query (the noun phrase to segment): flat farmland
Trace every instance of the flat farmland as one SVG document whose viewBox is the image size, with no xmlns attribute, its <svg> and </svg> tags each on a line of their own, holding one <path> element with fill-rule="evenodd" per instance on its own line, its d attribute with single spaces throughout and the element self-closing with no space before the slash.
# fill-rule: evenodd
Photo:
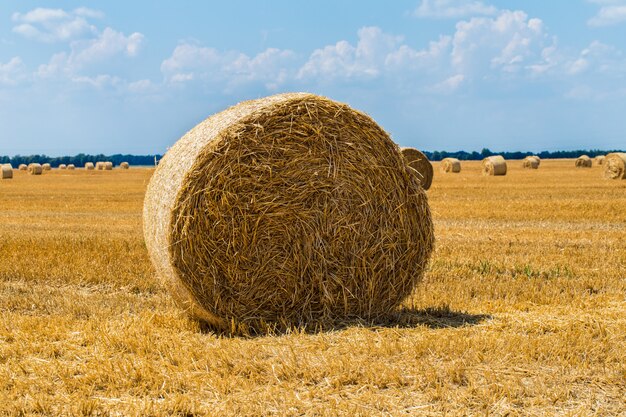
<svg viewBox="0 0 626 417">
<path fill-rule="evenodd" d="M 443 174 L 434 162 L 435 178 L 428 194 L 435 225 L 436 249 L 425 277 L 400 312 L 383 321 L 345 323 L 320 332 L 295 329 L 289 333 L 245 338 L 216 335 L 190 320 L 178 309 L 155 276 L 142 238 L 142 198 L 153 170 L 146 168 L 108 171 L 52 171 L 36 177 L 14 170 L 14 178 L 0 183 L 0 415 L 241 415 L 284 416 L 535 415 L 588 416 L 626 415 L 626 181 L 603 180 L 601 167 L 575 169 L 573 160 L 543 160 L 538 170 L 523 170 L 521 161 L 510 161 L 506 177 L 482 177 L 479 162 L 464 162 L 461 174 Z"/>
</svg>

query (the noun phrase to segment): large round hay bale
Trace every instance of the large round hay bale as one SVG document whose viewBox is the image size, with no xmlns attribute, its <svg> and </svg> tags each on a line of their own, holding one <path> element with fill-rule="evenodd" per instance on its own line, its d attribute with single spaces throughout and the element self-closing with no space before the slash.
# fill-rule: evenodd
<svg viewBox="0 0 626 417">
<path fill-rule="evenodd" d="M 540 164 L 540 160 L 539 157 L 535 156 L 529 156 L 525 157 L 522 164 L 523 168 L 532 169 L 538 169 Z"/>
<path fill-rule="evenodd" d="M 130 166 L 128 162 L 121 162 L 119 166 L 122 169 L 129 169 Z"/>
<path fill-rule="evenodd" d="M 104 170 L 105 164 L 105 162 L 101 161 L 97 161 L 95 165 L 95 170 Z"/>
<path fill-rule="evenodd" d="M 41 165 L 44 172 L 45 171 L 50 171 L 52 169 L 50 164 L 49 163 L 45 163 Z"/>
<path fill-rule="evenodd" d="M 203 121 L 182 137 L 161 160 L 149 184 L 145 198 L 143 219 L 145 239 L 153 264 L 178 303 L 192 316 L 219 328 L 228 329 L 236 322 L 238 328 L 264 329 L 262 323 L 283 326 L 354 316 L 371 317 L 387 313 L 399 305 L 411 292 L 421 278 L 433 247 L 433 227 L 426 195 L 415 174 L 408 166 L 390 137 L 368 116 L 345 105 L 312 94 L 290 93 L 240 103 Z"/>
<path fill-rule="evenodd" d="M 596 162 L 597 165 L 603 165 L 604 161 L 606 156 L 604 155 L 599 155 L 594 158 Z"/>
<path fill-rule="evenodd" d="M 19 170 L 22 171 L 27 171 L 27 167 L 28 168 L 26 164 L 20 164 L 18 167 Z"/>
<path fill-rule="evenodd" d="M 12 179 L 13 177 L 13 169 L 11 164 L 2 164 L 0 167 L 0 171 L 1 171 L 0 175 L 1 179 Z"/>
<path fill-rule="evenodd" d="M 626 179 L 626 153 L 611 153 L 606 156 L 604 163 L 605 167 L 604 170 L 604 174 L 605 178 L 612 179 Z"/>
<path fill-rule="evenodd" d="M 592 167 L 592 161 L 590 157 L 586 155 L 581 155 L 581 156 L 577 158 L 575 162 L 575 166 L 578 168 L 588 168 Z"/>
<path fill-rule="evenodd" d="M 492 176 L 501 176 L 506 175 L 507 171 L 507 165 L 505 159 L 500 155 L 495 155 L 483 159 L 482 164 L 482 169 L 483 175 Z"/>
<path fill-rule="evenodd" d="M 41 164 L 37 163 L 30 163 L 28 166 L 28 173 L 32 175 L 42 175 L 43 171 L 43 168 Z"/>
<path fill-rule="evenodd" d="M 114 163 L 106 161 L 108 162 L 104 162 L 103 169 L 106 170 L 112 170 L 113 168 L 113 164 Z"/>
<path fill-rule="evenodd" d="M 441 162 L 441 169 L 443 172 L 450 173 L 460 173 L 461 169 L 461 163 L 459 159 L 455 158 L 444 158 Z"/>
<path fill-rule="evenodd" d="M 426 156 L 420 151 L 414 148 L 408 147 L 401 148 L 401 152 L 409 166 L 417 171 L 422 187 L 426 190 L 430 188 L 433 178 L 433 169 L 432 165 Z"/>
<path fill-rule="evenodd" d="M 68 164 L 67 166 L 67 170 L 75 170 L 75 165 L 73 164 Z"/>
<path fill-rule="evenodd" d="M 67 169 L 67 165 L 65 164 L 60 164 L 58 168 L 61 170 L 65 170 Z"/>
<path fill-rule="evenodd" d="M 93 162 L 86 162 L 84 168 L 87 170 L 94 170 L 95 168 L 95 166 Z"/>
</svg>

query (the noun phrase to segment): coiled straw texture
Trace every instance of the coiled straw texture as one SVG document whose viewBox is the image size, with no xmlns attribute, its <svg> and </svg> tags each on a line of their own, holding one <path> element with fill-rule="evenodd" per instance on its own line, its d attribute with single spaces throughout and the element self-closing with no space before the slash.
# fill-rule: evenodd
<svg viewBox="0 0 626 417">
<path fill-rule="evenodd" d="M 416 170 L 422 186 L 424 190 L 428 190 L 432 184 L 433 176 L 433 168 L 431 163 L 425 155 L 420 151 L 414 148 L 408 147 L 401 148 L 401 152 L 410 167 Z"/>
<path fill-rule="evenodd" d="M 455 158 L 444 158 L 441 162 L 441 169 L 443 172 L 450 173 L 460 173 L 461 169 L 461 163 L 459 159 Z"/>
<path fill-rule="evenodd" d="M 483 159 L 482 164 L 482 168 L 483 175 L 492 176 L 501 176 L 506 175 L 507 171 L 507 165 L 505 159 L 499 155 L 491 156 Z"/>
<path fill-rule="evenodd" d="M 626 179 L 626 153 L 611 153 L 606 156 L 604 162 L 604 174 L 605 178 L 610 179 Z"/>
</svg>

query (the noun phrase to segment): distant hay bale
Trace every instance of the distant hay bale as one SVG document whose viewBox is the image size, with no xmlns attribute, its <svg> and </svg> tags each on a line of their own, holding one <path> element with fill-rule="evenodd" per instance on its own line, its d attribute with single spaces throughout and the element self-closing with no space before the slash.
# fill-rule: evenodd
<svg viewBox="0 0 626 417">
<path fill-rule="evenodd" d="M 121 162 L 120 165 L 119 165 L 121 169 L 129 169 L 130 166 L 128 162 Z"/>
<path fill-rule="evenodd" d="M 49 163 L 45 163 L 41 165 L 44 172 L 45 171 L 50 171 L 51 169 L 51 165 Z"/>
<path fill-rule="evenodd" d="M 28 168 L 26 164 L 20 164 L 18 167 L 19 170 L 22 171 L 27 171 L 27 167 Z"/>
<path fill-rule="evenodd" d="M 433 177 L 433 169 L 432 165 L 426 156 L 420 151 L 414 148 L 408 147 L 404 147 L 400 149 L 402 154 L 410 167 L 416 170 L 419 175 L 418 177 L 422 186 L 425 190 L 429 189 L 432 183 Z"/>
<path fill-rule="evenodd" d="M 604 162 L 605 167 L 604 170 L 604 174 L 605 178 L 610 179 L 626 179 L 626 153 L 611 153 L 606 155 Z"/>
<path fill-rule="evenodd" d="M 68 170 L 71 171 L 75 170 L 76 169 L 76 165 L 72 164 L 69 164 L 67 167 Z"/>
<path fill-rule="evenodd" d="M 367 318 L 389 313 L 409 295 L 422 277 L 434 243 L 432 221 L 426 195 L 418 180 L 386 132 L 368 116 L 345 105 L 312 94 L 289 93 L 241 103 L 206 119 L 182 137 L 163 157 L 151 179 L 145 197 L 143 219 L 145 240 L 155 269 L 179 305 L 194 317 L 222 329 L 265 329 L 263 322 L 282 327 L 357 316 Z"/>
<path fill-rule="evenodd" d="M 592 161 L 590 157 L 586 155 L 581 155 L 581 156 L 577 158 L 575 162 L 575 166 L 578 168 L 588 168 L 592 167 Z"/>
<path fill-rule="evenodd" d="M 12 179 L 13 177 L 13 169 L 11 165 L 12 164 L 2 164 L 0 168 L 1 174 L 1 179 Z"/>
<path fill-rule="evenodd" d="M 540 160 L 539 157 L 535 156 L 527 156 L 523 161 L 523 165 L 522 163 L 523 168 L 534 169 L 538 169 L 540 164 Z"/>
<path fill-rule="evenodd" d="M 84 168 L 87 170 L 94 170 L 95 168 L 94 163 L 92 162 L 86 162 Z"/>
<path fill-rule="evenodd" d="M 67 169 L 67 165 L 65 164 L 60 164 L 58 168 L 62 170 L 63 170 Z"/>
<path fill-rule="evenodd" d="M 113 168 L 113 163 L 111 162 L 104 162 L 103 169 L 106 170 L 112 170 Z"/>
<path fill-rule="evenodd" d="M 41 164 L 37 163 L 30 163 L 28 166 L 28 173 L 31 175 L 42 175 L 43 171 L 43 167 Z"/>
<path fill-rule="evenodd" d="M 595 157 L 596 164 L 599 165 L 603 165 L 603 164 L 605 160 L 605 155 L 599 155 Z"/>
<path fill-rule="evenodd" d="M 461 163 L 459 159 L 455 158 L 444 158 L 441 162 L 441 169 L 443 172 L 450 173 L 459 173 L 461 170 Z"/>
<path fill-rule="evenodd" d="M 502 176 L 506 175 L 507 171 L 507 165 L 505 159 L 500 155 L 495 155 L 483 159 L 482 164 L 482 169 L 483 175 L 490 176 Z"/>
<path fill-rule="evenodd" d="M 95 167 L 96 170 L 104 170 L 105 166 L 105 162 L 101 161 L 97 161 L 99 162 L 96 162 Z"/>
</svg>

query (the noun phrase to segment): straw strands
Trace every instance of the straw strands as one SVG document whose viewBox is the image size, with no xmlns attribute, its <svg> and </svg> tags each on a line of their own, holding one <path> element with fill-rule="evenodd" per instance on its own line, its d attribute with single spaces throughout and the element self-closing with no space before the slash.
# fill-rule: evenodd
<svg viewBox="0 0 626 417">
<path fill-rule="evenodd" d="M 13 177 L 13 169 L 11 165 L 12 164 L 2 164 L 0 167 L 0 171 L 1 171 L 0 175 L 1 179 L 12 179 Z"/>
<path fill-rule="evenodd" d="M 31 175 L 42 175 L 43 171 L 43 167 L 41 164 L 37 163 L 32 163 L 28 165 L 28 173 Z"/>
<path fill-rule="evenodd" d="M 610 179 L 626 179 L 626 153 L 611 153 L 606 156 L 604 163 L 605 167 L 604 170 L 604 174 L 605 178 Z"/>
<path fill-rule="evenodd" d="M 578 168 L 588 168 L 592 167 L 592 161 L 590 157 L 586 155 L 581 155 L 581 156 L 577 158 L 575 162 L 575 166 Z"/>
<path fill-rule="evenodd" d="M 523 161 L 523 165 L 522 163 L 523 168 L 532 169 L 538 169 L 540 164 L 540 159 L 539 157 L 532 155 L 534 156 L 527 156 Z"/>
<path fill-rule="evenodd" d="M 491 156 L 483 159 L 482 164 L 482 169 L 483 175 L 490 176 L 502 176 L 506 175 L 507 171 L 507 165 L 505 160 L 500 154 L 495 156 Z"/>
<path fill-rule="evenodd" d="M 421 278 L 433 247 L 433 226 L 425 192 L 388 135 L 371 118 L 344 105 L 312 94 L 289 93 L 241 103 L 203 121 L 180 139 L 161 160 L 149 184 L 144 203 L 144 235 L 153 264 L 178 303 L 192 316 L 219 328 L 240 331 L 267 329 L 267 323 L 279 327 L 345 318 L 350 316 L 371 317 L 388 313 L 410 294 Z"/>
<path fill-rule="evenodd" d="M 443 172 L 450 173 L 460 173 L 461 169 L 461 163 L 459 159 L 455 158 L 444 158 L 441 162 L 441 169 Z"/>
<path fill-rule="evenodd" d="M 426 156 L 420 151 L 414 148 L 408 147 L 404 147 L 400 149 L 402 154 L 410 167 L 416 170 L 422 186 L 425 190 L 429 189 L 432 183 L 433 177 L 433 169 L 432 165 Z"/>
</svg>

